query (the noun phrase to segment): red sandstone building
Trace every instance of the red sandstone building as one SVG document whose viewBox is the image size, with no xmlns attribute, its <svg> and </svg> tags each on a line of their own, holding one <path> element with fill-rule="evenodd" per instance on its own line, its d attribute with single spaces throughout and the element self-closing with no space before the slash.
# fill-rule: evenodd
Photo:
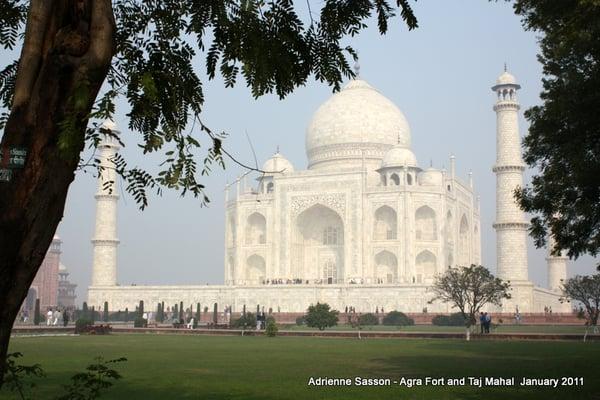
<svg viewBox="0 0 600 400">
<path fill-rule="evenodd" d="M 73 307 L 75 302 L 75 284 L 71 284 L 68 280 L 68 272 L 64 266 L 60 263 L 61 245 L 61 241 L 59 237 L 55 236 L 52 242 L 44 260 L 30 288 L 26 299 L 23 305 L 23 309 L 33 311 L 36 299 L 40 298 L 40 309 L 43 314 L 49 308 L 58 307 Z"/>
</svg>

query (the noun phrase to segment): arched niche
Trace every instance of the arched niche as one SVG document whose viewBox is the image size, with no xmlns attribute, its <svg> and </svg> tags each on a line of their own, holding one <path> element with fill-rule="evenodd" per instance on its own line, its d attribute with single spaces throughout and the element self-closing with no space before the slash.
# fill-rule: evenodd
<svg viewBox="0 0 600 400">
<path fill-rule="evenodd" d="M 397 214 L 395 210 L 388 206 L 382 206 L 375 210 L 373 228 L 373 240 L 396 240 L 397 236 Z"/>
<path fill-rule="evenodd" d="M 436 215 L 433 209 L 428 206 L 423 206 L 418 208 L 415 214 L 415 225 L 416 229 L 415 232 L 417 240 L 427 240 L 425 241 L 437 240 L 437 230 Z"/>
<path fill-rule="evenodd" d="M 246 280 L 251 284 L 261 284 L 265 280 L 266 274 L 266 264 L 264 258 L 255 254 L 248 257 L 246 264 Z"/>
<path fill-rule="evenodd" d="M 376 279 L 378 283 L 394 283 L 397 279 L 397 274 L 398 264 L 397 257 L 392 253 L 386 250 L 380 252 L 375 255 L 375 269 Z"/>
<path fill-rule="evenodd" d="M 344 272 L 344 224 L 339 214 L 328 207 L 320 204 L 316 204 L 299 214 L 296 219 L 292 254 L 293 275 L 290 279 L 315 280 L 323 280 L 327 283 L 336 283 L 342 280 Z"/>
<path fill-rule="evenodd" d="M 431 282 L 436 272 L 436 256 L 432 252 L 428 250 L 424 250 L 417 255 L 415 263 L 416 271 L 416 282 L 418 283 Z"/>
<path fill-rule="evenodd" d="M 252 245 L 265 244 L 267 239 L 266 230 L 266 220 L 264 216 L 258 212 L 254 212 L 247 218 L 246 227 L 246 245 Z"/>
</svg>

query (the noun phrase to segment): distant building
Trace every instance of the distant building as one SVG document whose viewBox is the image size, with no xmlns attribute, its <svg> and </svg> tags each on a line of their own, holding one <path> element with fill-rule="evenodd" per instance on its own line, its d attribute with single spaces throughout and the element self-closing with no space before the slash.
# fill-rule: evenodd
<svg viewBox="0 0 600 400">
<path fill-rule="evenodd" d="M 23 309 L 31 311 L 34 309 L 36 299 L 40 298 L 40 309 L 43 313 L 46 309 L 59 306 L 66 307 L 74 306 L 76 285 L 69 282 L 68 277 L 69 273 L 64 265 L 61 264 L 60 259 L 62 242 L 56 234 L 37 274 L 32 283 L 25 301 L 23 305 Z"/>
<path fill-rule="evenodd" d="M 307 169 L 297 169 L 279 151 L 266 161 L 256 185 L 250 187 L 243 176 L 234 183 L 235 195 L 226 189 L 224 285 L 198 286 L 119 286 L 117 282 L 117 193 L 107 188 L 106 182 L 115 181 L 114 157 L 119 148 L 113 137 L 106 137 L 99 147 L 101 164 L 106 170 L 98 182 L 92 285 L 88 290 L 88 304 L 101 308 L 106 300 L 112 310 L 132 309 L 142 300 L 147 304 L 168 303 L 230 305 L 235 312 L 254 304 L 287 312 L 303 313 L 312 303 L 325 302 L 339 310 L 351 307 L 360 312 L 373 312 L 381 309 L 420 312 L 426 308 L 431 312 L 452 312 L 451 304 L 429 303 L 433 281 L 448 268 L 481 263 L 481 233 L 480 208 L 471 173 L 466 181 L 457 176 L 454 156 L 450 157 L 450 170 L 420 167 L 411 148 L 411 132 L 406 118 L 396 105 L 364 80 L 356 78 L 322 104 L 315 113 L 306 133 Z M 503 302 L 502 312 L 542 312 L 548 305 L 558 312 L 570 312 L 569 306 L 561 303 L 557 283 L 567 276 L 566 257 L 554 256 L 548 258 L 550 288 L 537 287 L 529 280 L 527 252 L 527 218 L 514 199 L 514 190 L 523 185 L 523 173 L 526 167 L 522 160 L 517 91 L 520 87 L 514 76 L 505 70 L 492 86 L 496 99 L 493 109 L 496 113 L 496 202 L 497 276 L 512 283 L 511 299 Z M 104 128 L 119 132 L 113 121 L 105 121 Z"/>
<path fill-rule="evenodd" d="M 70 282 L 68 278 L 69 272 L 65 265 L 60 262 L 59 267 L 58 292 L 57 303 L 59 307 L 64 308 L 74 308 L 76 296 L 75 292 L 76 284 Z"/>
</svg>

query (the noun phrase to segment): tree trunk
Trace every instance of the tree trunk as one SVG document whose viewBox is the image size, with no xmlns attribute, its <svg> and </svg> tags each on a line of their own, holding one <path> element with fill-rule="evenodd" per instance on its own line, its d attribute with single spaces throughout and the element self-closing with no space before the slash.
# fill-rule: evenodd
<svg viewBox="0 0 600 400">
<path fill-rule="evenodd" d="M 3 156 L 12 147 L 24 148 L 27 152 L 25 164 L 22 169 L 13 169 L 12 180 L 0 183 L 0 295 L 0 386 L 2 386 L 11 328 L 62 218 L 68 189 L 73 179 L 85 141 L 85 133 L 91 109 L 109 69 L 114 49 L 115 24 L 110 0 L 31 0 L 11 111 L 0 145 Z"/>
</svg>

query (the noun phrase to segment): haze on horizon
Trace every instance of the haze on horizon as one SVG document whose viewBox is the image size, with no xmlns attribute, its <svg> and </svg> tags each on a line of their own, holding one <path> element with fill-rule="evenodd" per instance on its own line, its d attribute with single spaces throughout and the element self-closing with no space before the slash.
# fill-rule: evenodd
<svg viewBox="0 0 600 400">
<path fill-rule="evenodd" d="M 414 6 L 420 27 L 409 33 L 399 18 L 394 20 L 387 35 L 380 38 L 375 23 L 363 34 L 348 41 L 359 51 L 362 78 L 389 98 L 403 111 L 411 127 L 412 147 L 420 166 L 448 167 L 450 154 L 456 155 L 457 176 L 465 182 L 472 169 L 475 190 L 481 197 L 482 264 L 495 271 L 495 233 L 492 226 L 495 216 L 495 177 L 491 169 L 495 161 L 495 114 L 492 109 L 495 98 L 490 89 L 506 63 L 522 87 L 518 94 L 521 110 L 520 128 L 522 137 L 528 128 L 521 112 L 540 102 L 541 66 L 536 59 L 538 49 L 535 32 L 525 32 L 510 3 L 482 1 L 458 7 L 455 2 L 418 2 Z M 223 284 L 224 232 L 224 186 L 245 171 L 226 158 L 226 170 L 214 167 L 210 176 L 202 179 L 212 203 L 208 207 L 200 208 L 200 200 L 165 191 L 163 197 L 151 196 L 149 208 L 142 212 L 120 184 L 118 235 L 121 242 L 118 249 L 118 280 L 121 285 L 140 284 Z M 241 79 L 234 89 L 226 89 L 219 78 L 210 82 L 205 78 L 205 109 L 202 120 L 212 129 L 229 133 L 223 146 L 241 161 L 251 165 L 255 163 L 248 136 L 256 153 L 258 167 L 279 148 L 298 170 L 306 169 L 305 131 L 314 112 L 331 94 L 331 87 L 312 81 L 282 101 L 272 94 L 255 101 Z M 90 241 L 94 233 L 96 179 L 90 170 L 79 172 L 69 191 L 64 217 L 57 232 L 63 241 L 62 262 L 70 269 L 72 281 L 78 284 L 78 304 L 85 300 L 87 287 L 91 281 L 92 247 Z M 121 152 L 131 164 L 154 170 L 162 157 L 143 157 L 136 144 L 140 141 L 127 130 L 127 105 L 122 101 L 117 108 L 116 120 L 126 146 Z M 546 286 L 546 249 L 536 249 L 529 239 L 529 276 L 536 285 Z M 569 264 L 569 275 L 593 273 L 597 261 L 588 256 Z M 197 70 L 205 71 L 203 57 L 197 57 Z"/>
</svg>

